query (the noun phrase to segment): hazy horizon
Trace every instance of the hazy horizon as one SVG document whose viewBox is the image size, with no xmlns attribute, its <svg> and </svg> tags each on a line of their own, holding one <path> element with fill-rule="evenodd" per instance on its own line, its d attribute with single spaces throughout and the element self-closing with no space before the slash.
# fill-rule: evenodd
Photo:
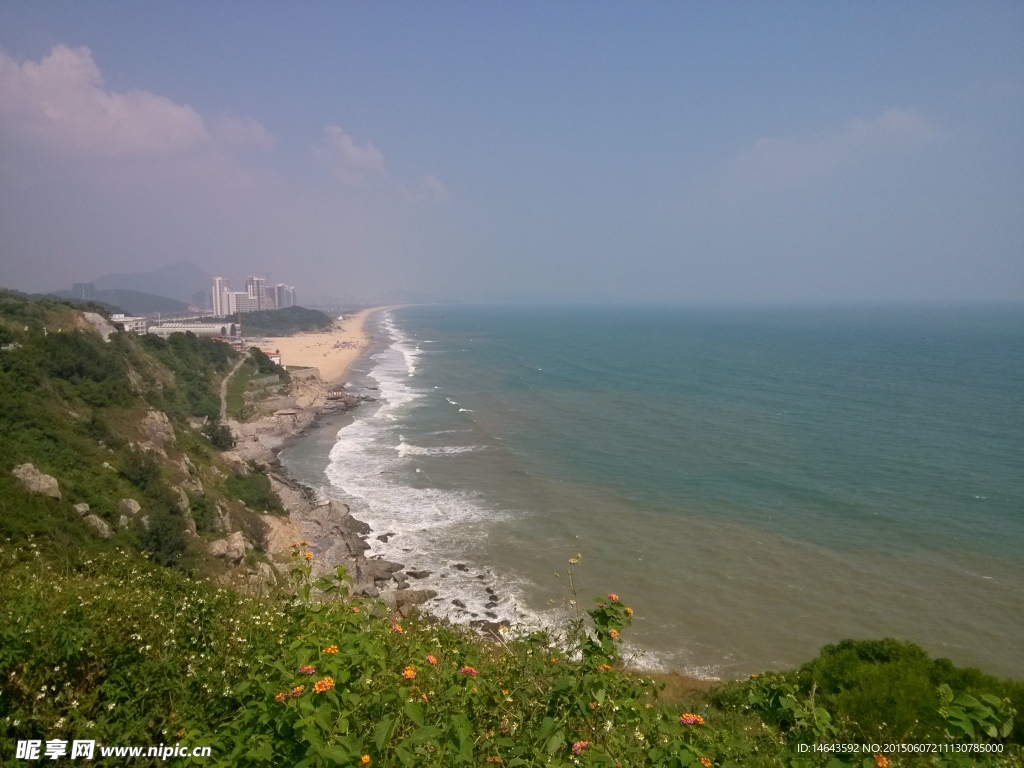
<svg viewBox="0 0 1024 768">
<path fill-rule="evenodd" d="M 401 295 L 432 301 L 613 302 L 735 306 L 1005 303 L 1024 301 L 1024 9 L 1017 3 L 621 5 L 606 2 L 523 5 L 426 4 L 289 6 L 143 6 L 11 1 L 0 6 L 0 286 L 45 293 L 114 273 L 147 272 L 183 261 L 236 282 L 251 273 L 296 286 L 302 303 L 369 303 Z"/>
</svg>

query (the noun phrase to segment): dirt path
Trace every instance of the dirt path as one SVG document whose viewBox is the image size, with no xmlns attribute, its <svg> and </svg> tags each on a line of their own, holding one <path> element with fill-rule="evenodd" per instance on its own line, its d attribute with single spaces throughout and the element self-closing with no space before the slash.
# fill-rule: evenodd
<svg viewBox="0 0 1024 768">
<path fill-rule="evenodd" d="M 221 423 L 226 423 L 227 417 L 226 411 L 227 405 L 226 400 L 227 394 L 227 390 L 231 380 L 235 375 L 239 369 L 249 358 L 249 354 L 246 350 L 241 357 L 229 373 L 223 379 L 220 386 L 220 419 Z"/>
</svg>

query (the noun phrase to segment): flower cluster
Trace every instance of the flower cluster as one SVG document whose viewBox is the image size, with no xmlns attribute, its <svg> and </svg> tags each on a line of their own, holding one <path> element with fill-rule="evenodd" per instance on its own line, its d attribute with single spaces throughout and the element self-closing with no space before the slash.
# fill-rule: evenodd
<svg viewBox="0 0 1024 768">
<path fill-rule="evenodd" d="M 404 634 L 405 630 L 399 623 L 395 622 L 396 623 L 392 623 L 391 628 L 392 632 L 399 634 Z"/>
<path fill-rule="evenodd" d="M 680 715 L 679 722 L 684 725 L 705 725 L 705 720 L 701 715 L 693 713 L 684 713 Z"/>
<path fill-rule="evenodd" d="M 438 662 L 437 661 L 436 657 L 429 653 L 426 657 L 426 661 L 432 666 L 436 666 Z"/>
<path fill-rule="evenodd" d="M 310 665 L 303 665 L 297 669 L 298 674 L 308 675 L 312 675 L 316 674 L 316 670 L 314 666 Z"/>
<path fill-rule="evenodd" d="M 572 746 L 572 750 L 573 754 L 579 756 L 586 749 L 590 746 L 589 742 L 584 740 L 574 742 Z"/>
<path fill-rule="evenodd" d="M 335 682 L 332 677 L 328 676 L 323 678 L 315 683 L 313 689 L 315 693 L 319 694 L 334 688 Z"/>
<path fill-rule="evenodd" d="M 323 649 L 323 653 L 328 654 L 337 654 L 339 651 L 338 646 L 333 644 Z"/>
<path fill-rule="evenodd" d="M 416 678 L 416 669 L 412 666 L 406 666 L 403 671 L 402 674 L 403 679 L 410 680 Z"/>
<path fill-rule="evenodd" d="M 471 666 L 464 666 L 459 669 L 460 673 L 467 676 L 475 676 L 479 674 L 475 668 Z"/>
<path fill-rule="evenodd" d="M 280 692 L 275 695 L 275 701 L 282 702 L 288 698 L 293 698 L 298 697 L 305 689 L 304 685 L 294 686 L 289 692 Z"/>
</svg>

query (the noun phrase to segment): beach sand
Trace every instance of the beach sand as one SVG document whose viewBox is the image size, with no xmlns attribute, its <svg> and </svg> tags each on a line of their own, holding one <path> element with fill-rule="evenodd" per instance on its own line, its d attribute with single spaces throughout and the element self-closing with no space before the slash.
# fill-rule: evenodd
<svg viewBox="0 0 1024 768">
<path fill-rule="evenodd" d="M 265 337 L 256 345 L 267 354 L 280 353 L 285 367 L 295 366 L 314 367 L 319 369 L 321 378 L 329 384 L 341 384 L 349 365 L 360 356 L 369 345 L 369 338 L 365 330 L 365 320 L 371 314 L 391 307 L 373 307 L 336 321 L 331 329 L 321 332 L 308 332 L 286 337 Z"/>
</svg>

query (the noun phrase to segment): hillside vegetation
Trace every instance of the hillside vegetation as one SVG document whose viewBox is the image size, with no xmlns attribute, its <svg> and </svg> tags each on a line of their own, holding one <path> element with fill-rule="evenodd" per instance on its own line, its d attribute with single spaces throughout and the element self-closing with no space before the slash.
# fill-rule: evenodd
<svg viewBox="0 0 1024 768">
<path fill-rule="evenodd" d="M 604 595 L 588 604 L 578 591 L 566 596 L 567 624 L 559 633 L 511 630 L 488 637 L 424 617 L 398 621 L 376 600 L 349 597 L 345 573 L 313 581 L 313 553 L 296 541 L 290 572 L 279 589 L 248 594 L 224 587 L 222 565 L 207 555 L 204 540 L 223 533 L 223 510 L 259 541 L 257 509 L 281 512 L 264 475 L 231 467 L 224 454 L 191 425 L 217 414 L 219 383 L 238 355 L 222 343 L 179 334 L 165 340 L 116 332 L 105 342 L 72 306 L 0 293 L 0 547 L 0 763 L 13 762 L 18 739 L 94 739 L 100 745 L 210 745 L 211 758 L 176 758 L 169 763 L 233 766 L 669 766 L 793 766 L 1022 765 L 1024 686 L 932 658 L 913 644 L 892 640 L 839 642 L 796 670 L 769 672 L 712 687 L 684 685 L 677 677 L 631 672 L 621 645 L 633 619 L 627 595 Z M 28 463 L 59 481 L 59 493 L 28 489 L 11 471 Z M 942 753 L 897 753 L 899 744 L 935 744 Z M 125 526 L 118 521 L 126 497 L 142 507 Z M 83 505 L 111 530 L 107 539 L 75 506 Z M 126 761 L 97 753 L 96 765 L 123 765 Z M 821 744 L 856 746 L 842 753 L 815 750 Z M 568 583 L 577 584 L 581 562 L 572 558 Z M 157 765 L 162 760 L 137 758 L 130 764 Z"/>
<path fill-rule="evenodd" d="M 297 306 L 280 309 L 241 313 L 242 333 L 247 336 L 281 336 L 300 332 L 321 330 L 330 326 L 332 322 L 331 318 L 322 312 Z M 234 315 L 226 320 L 236 320 L 238 316 Z"/>
</svg>

